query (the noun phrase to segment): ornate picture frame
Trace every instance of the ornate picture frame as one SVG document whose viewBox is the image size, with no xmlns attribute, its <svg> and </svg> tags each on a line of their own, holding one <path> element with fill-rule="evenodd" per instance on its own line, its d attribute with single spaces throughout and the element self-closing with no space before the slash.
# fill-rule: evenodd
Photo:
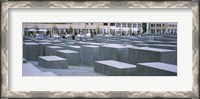
<svg viewBox="0 0 200 99">
<path fill-rule="evenodd" d="M 2 1 L 1 4 L 1 60 L 1 74 L 2 80 L 1 89 L 2 91 L 1 98 L 35 98 L 39 97 L 50 98 L 72 98 L 76 97 L 93 98 L 91 97 L 100 98 L 136 98 L 152 98 L 156 97 L 171 98 L 199 98 L 199 83 L 198 79 L 199 75 L 199 41 L 198 43 L 199 37 L 199 2 L 197 1 L 161 1 L 157 2 L 153 1 Z M 10 8 L 14 8 L 12 9 L 19 8 L 191 8 L 192 10 L 192 51 L 193 51 L 192 56 L 192 63 L 193 61 L 192 68 L 193 73 L 192 76 L 192 91 L 174 91 L 176 92 L 168 91 L 88 91 L 84 92 L 66 91 L 46 91 L 42 92 L 38 91 L 15 91 L 17 92 L 9 91 L 8 88 L 9 83 L 8 76 L 8 72 L 9 64 L 8 66 L 9 58 L 9 52 L 8 54 L 9 44 L 8 40 L 9 36 L 9 27 L 8 29 L 9 21 L 9 13 L 8 13 Z"/>
</svg>

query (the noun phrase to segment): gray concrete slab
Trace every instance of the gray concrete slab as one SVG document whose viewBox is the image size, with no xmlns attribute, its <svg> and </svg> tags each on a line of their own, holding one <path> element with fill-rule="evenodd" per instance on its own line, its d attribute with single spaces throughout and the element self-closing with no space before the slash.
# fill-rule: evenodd
<svg viewBox="0 0 200 99">
<path fill-rule="evenodd" d="M 116 44 L 107 44 L 109 45 L 100 46 L 99 53 L 100 53 L 99 56 L 99 60 L 115 60 L 123 62 L 128 62 L 128 47 L 122 45 Z"/>
<path fill-rule="evenodd" d="M 177 66 L 175 65 L 165 63 L 159 62 L 151 62 L 147 63 L 137 63 L 137 67 L 136 71 L 138 76 L 177 76 Z"/>
<path fill-rule="evenodd" d="M 57 46 L 66 45 L 66 43 L 55 43 L 57 44 L 53 44 L 53 46 Z"/>
<path fill-rule="evenodd" d="M 95 61 L 94 66 L 94 71 L 100 73 L 111 76 L 131 76 L 136 75 L 136 65 L 134 65 L 130 64 L 117 61 L 113 60 L 105 60 L 103 61 Z"/>
<path fill-rule="evenodd" d="M 172 45 L 160 44 L 149 44 L 149 46 L 147 47 L 155 48 L 168 49 L 173 50 L 177 50 L 177 46 L 176 45 Z"/>
<path fill-rule="evenodd" d="M 23 40 L 23 42 L 33 42 L 33 40 Z"/>
<path fill-rule="evenodd" d="M 134 48 L 129 48 L 129 63 L 133 64 L 147 62 L 162 62 L 171 64 L 175 64 L 176 66 L 177 62 L 177 51 L 173 50 L 161 49 L 156 48 L 140 47 L 136 47 Z"/>
<path fill-rule="evenodd" d="M 87 46 L 88 45 L 100 46 L 108 44 L 109 43 L 101 43 L 89 42 L 85 42 Z"/>
<path fill-rule="evenodd" d="M 61 69 L 57 68 L 59 69 L 51 68 L 47 68 L 40 66 L 38 66 L 38 62 L 36 61 L 27 61 L 37 67 L 40 71 L 45 72 L 51 72 L 59 76 L 105 76 L 105 75 L 100 73 L 94 72 L 94 67 L 88 66 L 82 66 L 84 65 L 76 66 L 70 66 L 69 64 L 68 69 Z"/>
<path fill-rule="evenodd" d="M 143 41 L 131 41 L 132 46 L 133 45 L 142 44 L 146 43 Z"/>
<path fill-rule="evenodd" d="M 165 42 L 161 41 L 155 41 L 151 40 L 153 41 L 145 41 L 145 43 L 150 44 L 163 44 Z"/>
<path fill-rule="evenodd" d="M 40 54 L 38 55 L 43 56 L 47 56 L 45 55 L 46 53 L 46 46 L 51 46 L 52 44 L 53 43 L 49 43 L 43 42 L 44 43 L 39 43 L 39 46 Z"/>
<path fill-rule="evenodd" d="M 136 44 L 133 46 L 142 47 L 148 47 L 148 44 Z"/>
<path fill-rule="evenodd" d="M 38 60 L 39 52 L 39 44 L 38 43 L 30 42 L 26 42 L 28 43 L 23 43 L 23 58 L 27 59 L 28 60 L 37 61 Z"/>
<path fill-rule="evenodd" d="M 68 64 L 67 59 L 62 58 L 57 56 L 39 56 L 38 65 L 46 68 L 60 68 L 67 69 L 68 68 Z"/>
<path fill-rule="evenodd" d="M 65 42 L 65 44 L 70 45 L 75 45 L 75 42 Z"/>
<path fill-rule="evenodd" d="M 68 50 L 78 51 L 80 53 L 81 46 L 77 46 L 75 45 L 71 46 L 71 44 L 69 47 L 68 45 Z"/>
<path fill-rule="evenodd" d="M 52 43 L 54 44 L 61 43 L 63 42 L 59 40 L 52 40 L 51 44 Z"/>
<path fill-rule="evenodd" d="M 68 65 L 77 66 L 81 65 L 80 64 L 80 57 L 79 52 L 71 50 L 57 50 L 57 51 L 56 55 L 63 58 L 67 59 L 68 63 Z"/>
<path fill-rule="evenodd" d="M 45 55 L 48 56 L 56 55 L 56 50 L 64 50 L 65 48 L 58 46 L 46 46 L 45 51 L 46 49 Z"/>
<path fill-rule="evenodd" d="M 81 64 L 84 65 L 89 66 L 93 66 L 94 61 L 100 60 L 99 59 L 99 46 L 89 45 L 82 45 L 81 48 L 81 56 L 80 54 L 81 60 Z"/>
<path fill-rule="evenodd" d="M 88 45 L 87 42 L 80 41 L 76 41 L 78 42 L 75 42 L 75 45 L 81 46 L 82 45 Z"/>
<path fill-rule="evenodd" d="M 177 41 L 177 39 L 175 38 L 165 38 L 161 37 L 157 37 L 153 39 L 156 41 Z"/>
</svg>

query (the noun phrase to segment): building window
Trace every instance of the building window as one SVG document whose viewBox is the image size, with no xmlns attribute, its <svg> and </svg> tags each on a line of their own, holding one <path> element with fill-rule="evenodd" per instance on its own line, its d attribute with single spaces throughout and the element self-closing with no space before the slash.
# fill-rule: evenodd
<svg viewBox="0 0 200 99">
<path fill-rule="evenodd" d="M 155 29 L 151 29 L 151 33 L 155 33 Z"/>
<path fill-rule="evenodd" d="M 128 28 L 131 28 L 132 26 L 132 24 L 130 23 L 128 23 Z"/>
<path fill-rule="evenodd" d="M 115 23 L 110 23 L 110 26 L 115 26 Z"/>
<path fill-rule="evenodd" d="M 161 25 L 164 27 L 165 27 L 165 24 Z"/>
<path fill-rule="evenodd" d="M 107 23 L 103 23 L 104 26 L 107 26 L 109 24 Z"/>
<path fill-rule="evenodd" d="M 161 24 L 157 24 L 157 27 L 161 27 Z"/>
<path fill-rule="evenodd" d="M 121 27 L 121 23 L 116 23 L 116 27 Z"/>
<path fill-rule="evenodd" d="M 126 27 L 126 23 L 122 23 L 122 27 Z"/>
<path fill-rule="evenodd" d="M 141 28 L 141 24 L 138 24 L 138 28 Z"/>
<path fill-rule="evenodd" d="M 87 25 L 88 25 L 88 23 L 84 23 Z"/>
<path fill-rule="evenodd" d="M 155 24 L 151 24 L 151 27 L 155 27 Z"/>
<path fill-rule="evenodd" d="M 93 23 L 90 23 L 90 25 L 93 25 Z"/>
<path fill-rule="evenodd" d="M 134 28 L 136 28 L 136 24 L 134 22 L 133 27 Z"/>
</svg>

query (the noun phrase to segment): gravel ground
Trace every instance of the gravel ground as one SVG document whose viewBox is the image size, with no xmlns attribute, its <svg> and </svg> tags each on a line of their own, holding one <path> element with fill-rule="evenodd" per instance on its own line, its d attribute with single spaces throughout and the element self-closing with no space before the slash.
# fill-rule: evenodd
<svg viewBox="0 0 200 99">
<path fill-rule="evenodd" d="M 41 71 L 44 72 L 51 72 L 59 76 L 105 76 L 105 75 L 94 72 L 94 68 L 89 66 L 68 66 L 68 69 L 52 69 L 46 68 L 39 66 L 38 67 L 38 62 L 36 61 L 27 61 L 27 62 L 32 64 Z"/>
</svg>

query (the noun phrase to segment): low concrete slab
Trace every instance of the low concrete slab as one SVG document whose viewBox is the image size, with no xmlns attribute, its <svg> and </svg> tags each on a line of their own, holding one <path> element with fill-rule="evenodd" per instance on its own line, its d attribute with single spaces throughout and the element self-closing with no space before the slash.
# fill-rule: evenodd
<svg viewBox="0 0 200 99">
<path fill-rule="evenodd" d="M 168 49 L 173 50 L 177 50 L 177 46 L 176 45 L 172 45 L 160 44 L 151 44 L 147 47 L 155 48 Z"/>
<path fill-rule="evenodd" d="M 177 63 L 177 51 L 175 50 L 160 49 L 156 48 L 140 47 L 132 47 L 134 48 L 129 48 L 129 63 L 134 64 L 148 62 L 162 62 L 176 65 Z"/>
<path fill-rule="evenodd" d="M 68 67 L 68 63 L 66 59 L 56 56 L 39 56 L 38 65 L 46 68 L 58 68 L 67 69 Z"/>
<path fill-rule="evenodd" d="M 101 46 L 100 45 L 99 54 L 100 52 L 99 57 L 100 59 L 98 60 L 115 60 L 123 62 L 128 62 L 128 47 L 122 45 L 116 44 L 110 44 Z"/>
<path fill-rule="evenodd" d="M 76 51 L 80 53 L 81 46 L 74 46 L 76 45 L 72 46 L 70 46 L 72 45 L 68 46 L 68 50 L 71 50 Z"/>
<path fill-rule="evenodd" d="M 81 65 L 80 64 L 80 59 L 79 55 L 80 57 L 79 52 L 71 50 L 57 50 L 57 54 L 56 55 L 65 59 L 67 59 L 68 63 L 68 65 L 77 66 Z"/>
<path fill-rule="evenodd" d="M 45 55 L 48 56 L 56 55 L 56 50 L 63 50 L 65 48 L 58 46 L 46 46 L 45 50 L 46 49 Z"/>
<path fill-rule="evenodd" d="M 138 76 L 177 76 L 177 66 L 175 65 L 165 63 L 159 62 L 150 62 L 148 63 L 139 63 L 138 62 L 136 71 Z"/>
<path fill-rule="evenodd" d="M 131 76 L 136 75 L 136 65 L 129 64 L 113 60 L 105 60 L 103 61 L 95 61 L 94 66 L 94 71 L 100 73 L 111 76 Z"/>
</svg>

